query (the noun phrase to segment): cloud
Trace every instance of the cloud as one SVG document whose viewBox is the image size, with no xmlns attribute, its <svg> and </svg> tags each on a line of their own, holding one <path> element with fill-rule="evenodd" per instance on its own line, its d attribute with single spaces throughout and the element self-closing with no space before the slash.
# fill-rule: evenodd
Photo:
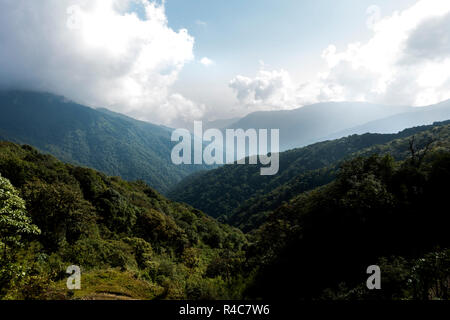
<svg viewBox="0 0 450 320">
<path fill-rule="evenodd" d="M 65 96 L 76 101 L 96 107 L 104 107 L 149 121 L 169 125 L 181 124 L 179 119 L 201 116 L 205 106 L 197 104 L 170 90 L 184 65 L 194 59 L 193 48 L 195 39 L 184 29 L 176 31 L 169 28 L 164 6 L 153 1 L 139 0 L 45 0 L 39 1 L 17 0 L 1 0 L 0 5 L 0 71 L 0 86 L 4 88 L 20 88 L 47 91 Z M 145 14 L 143 18 L 130 11 L 131 6 L 140 7 Z"/>
<path fill-rule="evenodd" d="M 203 57 L 200 61 L 200 63 L 207 67 L 215 64 L 216 63 L 212 60 L 206 57 Z"/>
<path fill-rule="evenodd" d="M 228 85 L 234 90 L 240 103 L 245 106 L 254 110 L 269 110 L 275 108 L 280 109 L 284 106 L 288 108 L 293 106 L 295 103 L 294 97 L 295 89 L 294 85 L 288 72 L 284 70 L 266 71 L 263 64 L 256 77 L 252 78 L 238 75 Z"/>
<path fill-rule="evenodd" d="M 277 109 L 295 108 L 309 103 L 327 101 L 365 101 L 388 104 L 417 106 L 436 103 L 450 98 L 450 1 L 432 0 L 422 0 L 402 12 L 396 12 L 384 18 L 378 17 L 379 10 L 374 7 L 366 11 L 371 17 L 368 21 L 368 25 L 374 32 L 370 40 L 364 43 L 358 42 L 348 44 L 345 50 L 340 51 L 332 44 L 322 52 L 322 56 L 327 66 L 326 70 L 307 83 L 292 83 L 289 73 L 283 70 L 261 71 L 253 78 L 238 75 L 230 83 L 230 87 L 235 91 L 237 100 L 253 110 L 265 109 L 267 105 Z"/>
<path fill-rule="evenodd" d="M 406 43 L 406 53 L 410 58 L 414 58 L 418 60 L 444 60 L 450 57 L 450 12 L 444 16 L 434 19 L 428 19 L 423 22 L 416 28 L 412 32 Z"/>
</svg>

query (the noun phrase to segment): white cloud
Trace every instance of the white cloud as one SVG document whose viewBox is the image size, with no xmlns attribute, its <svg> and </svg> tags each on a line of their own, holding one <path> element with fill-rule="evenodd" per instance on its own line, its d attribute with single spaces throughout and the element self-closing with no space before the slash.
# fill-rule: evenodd
<svg viewBox="0 0 450 320">
<path fill-rule="evenodd" d="M 200 63 L 207 67 L 215 64 L 216 63 L 212 60 L 206 57 L 203 57 L 200 61 Z"/>
<path fill-rule="evenodd" d="M 434 0 L 421 0 L 411 7 L 401 12 L 396 12 L 390 16 L 382 18 L 377 17 L 379 11 L 374 7 L 367 11 L 371 16 L 367 25 L 375 32 L 367 43 L 350 43 L 345 50 L 339 51 L 333 44 L 323 51 L 322 57 L 327 63 L 327 70 L 308 83 L 293 84 L 287 71 L 261 71 L 253 78 L 238 76 L 230 82 L 230 87 L 234 90 L 239 101 L 253 110 L 264 109 L 268 106 L 279 109 L 293 108 L 309 103 L 323 101 L 366 101 L 389 104 L 410 105 L 428 105 L 450 98 L 450 1 Z"/>
<path fill-rule="evenodd" d="M 39 1 L 19 0 L 1 0 L 0 5 L 0 71 L 0 86 L 5 87 L 19 87 L 29 89 L 49 91 L 89 105 L 105 107 L 153 122 L 174 125 L 180 124 L 179 119 L 201 116 L 205 106 L 198 105 L 171 91 L 172 87 L 184 65 L 194 59 L 193 51 L 194 39 L 185 29 L 174 31 L 169 27 L 163 4 L 144 0 L 43 0 Z M 134 13 L 126 12 L 132 2 L 142 7 L 145 12 L 145 18 L 141 19 Z"/>
<path fill-rule="evenodd" d="M 294 106 L 296 102 L 294 98 L 295 88 L 290 76 L 288 72 L 284 70 L 279 70 L 269 71 L 265 70 L 263 64 L 256 77 L 252 78 L 238 75 L 228 85 L 236 92 L 239 102 L 243 105 L 253 110 L 268 110 L 276 108 L 289 108 Z"/>
</svg>

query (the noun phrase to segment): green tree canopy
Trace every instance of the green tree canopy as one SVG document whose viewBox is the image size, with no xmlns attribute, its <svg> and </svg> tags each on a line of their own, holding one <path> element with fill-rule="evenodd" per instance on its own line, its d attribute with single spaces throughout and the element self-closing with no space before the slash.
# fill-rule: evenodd
<svg viewBox="0 0 450 320">
<path fill-rule="evenodd" d="M 20 245 L 22 236 L 29 234 L 39 234 L 40 232 L 37 226 L 33 225 L 31 219 L 27 214 L 25 207 L 25 201 L 20 196 L 9 180 L 0 175 L 0 243 L 2 244 L 3 256 L 4 258 L 7 253 L 8 247 L 15 247 Z"/>
</svg>

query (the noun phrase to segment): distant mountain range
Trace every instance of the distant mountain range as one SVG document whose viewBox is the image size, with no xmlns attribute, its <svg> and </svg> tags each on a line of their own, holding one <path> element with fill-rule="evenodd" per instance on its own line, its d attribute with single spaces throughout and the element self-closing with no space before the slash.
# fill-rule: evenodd
<svg viewBox="0 0 450 320">
<path fill-rule="evenodd" d="M 436 121 L 444 121 L 450 119 L 450 100 L 448 100 L 438 104 L 425 107 L 414 108 L 407 112 L 395 115 L 381 119 L 372 121 L 362 125 L 350 128 L 340 132 L 331 135 L 326 138 L 332 139 L 347 136 L 352 134 L 375 133 L 395 133 L 407 128 L 423 125 L 429 125 Z"/>
<path fill-rule="evenodd" d="M 281 151 L 304 146 L 323 140 L 323 138 L 340 131 L 367 123 L 367 122 L 406 112 L 412 109 L 411 107 L 394 107 L 367 103 L 353 102 L 331 102 L 309 105 L 293 110 L 255 112 L 250 114 L 225 128 L 236 128 L 248 129 L 252 128 L 259 129 L 280 129 L 280 147 Z"/>
<path fill-rule="evenodd" d="M 87 166 L 104 172 L 110 175 L 119 176 L 128 180 L 142 180 L 163 193 L 183 178 L 197 170 L 208 168 L 204 166 L 177 166 L 172 164 L 170 157 L 173 144 L 170 140 L 172 129 L 136 120 L 104 109 L 94 109 L 69 101 L 65 98 L 47 93 L 43 93 L 19 91 L 0 92 L 0 140 L 6 140 L 18 143 L 31 145 L 43 152 L 50 153 L 63 161 L 78 165 Z"/>
<path fill-rule="evenodd" d="M 436 121 L 444 121 L 450 119 L 450 100 L 436 105 L 424 107 L 390 106 L 358 102 L 332 102 L 309 105 L 294 110 L 255 112 L 223 128 L 242 129 L 256 128 L 280 129 L 280 150 L 283 151 L 309 145 L 317 142 L 344 137 L 352 134 L 377 133 L 396 133 L 404 129 L 416 126 L 431 124 Z"/>
<path fill-rule="evenodd" d="M 110 175 L 116 175 L 128 180 L 142 180 L 163 193 L 169 192 L 182 179 L 195 172 L 212 168 L 200 165 L 187 165 L 177 166 L 172 163 L 170 156 L 174 143 L 169 140 L 173 129 L 137 120 L 105 109 L 95 109 L 78 104 L 53 94 L 24 91 L 0 91 L 0 139 L 33 146 L 44 152 L 50 153 L 63 161 L 100 170 Z M 377 133 L 395 133 L 409 127 L 429 124 L 450 119 L 450 100 L 433 106 L 417 108 L 402 106 L 397 107 L 357 102 L 335 102 L 314 104 L 294 110 L 284 111 L 257 112 L 240 119 L 218 120 L 204 123 L 204 129 L 212 127 L 238 129 L 260 128 L 280 129 L 280 150 L 282 151 L 310 145 L 317 142 L 341 138 L 352 134 Z"/>
</svg>

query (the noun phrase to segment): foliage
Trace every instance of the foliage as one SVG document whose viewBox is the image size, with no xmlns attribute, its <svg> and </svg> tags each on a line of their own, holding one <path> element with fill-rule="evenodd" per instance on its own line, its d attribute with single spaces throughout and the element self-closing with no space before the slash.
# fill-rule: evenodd
<svg viewBox="0 0 450 320">
<path fill-rule="evenodd" d="M 27 214 L 25 206 L 25 201 L 19 197 L 18 193 L 9 181 L 8 179 L 4 178 L 0 174 L 0 241 L 3 246 L 2 255 L 7 256 L 7 248 L 14 248 L 21 245 L 21 240 L 23 235 L 33 234 L 37 234 L 40 232 L 38 228 L 31 223 L 31 219 Z"/>
<path fill-rule="evenodd" d="M 28 217 L 42 231 L 40 235 L 25 235 L 16 239 L 24 245 L 9 259 L 11 267 L 3 272 L 9 283 L 2 283 L 1 297 L 7 299 L 221 299 L 260 298 L 308 300 L 313 299 L 448 299 L 450 237 L 448 232 L 449 216 L 446 210 L 450 172 L 450 124 L 439 124 L 434 126 L 409 129 L 397 135 L 373 135 L 353 136 L 282 153 L 285 165 L 277 177 L 261 177 L 256 166 L 226 166 L 215 171 L 193 177 L 201 187 L 189 183 L 186 195 L 195 196 L 209 208 L 216 204 L 217 209 L 233 213 L 226 217 L 228 221 L 243 228 L 248 234 L 222 223 L 187 205 L 170 201 L 141 181 L 129 182 L 88 169 L 65 164 L 48 155 L 42 155 L 32 147 L 0 142 L 0 173 L 12 183 L 5 182 L 3 188 L 10 190 L 17 210 Z M 72 264 L 82 266 L 82 291 L 67 291 L 65 269 Z M 378 264 L 382 271 L 382 291 L 369 291 L 365 285 L 367 266 Z M 13 230 L 13 237 L 21 235 Z"/>
<path fill-rule="evenodd" d="M 450 152 L 436 151 L 427 155 L 426 160 L 420 166 L 408 159 L 402 162 L 396 162 L 389 156 L 358 157 L 342 164 L 335 181 L 327 185 L 295 197 L 289 202 L 281 206 L 270 215 L 267 222 L 255 234 L 252 247 L 248 251 L 249 262 L 258 274 L 246 293 L 251 297 L 309 299 L 313 298 L 354 299 L 367 298 L 386 299 L 426 299 L 433 297 L 448 299 L 448 282 L 450 275 L 448 268 L 448 252 L 427 254 L 438 248 L 450 248 L 450 239 L 447 230 L 450 221 L 448 212 L 442 210 L 446 205 L 445 187 L 450 175 Z M 367 277 L 364 270 L 378 261 L 384 276 L 383 291 L 370 294 L 363 284 Z M 381 257 L 398 257 L 392 262 L 388 262 Z"/>
<path fill-rule="evenodd" d="M 450 250 L 446 250 L 444 251 L 432 252 L 417 260 L 414 265 L 412 270 L 412 274 L 409 280 L 410 284 L 413 289 L 413 297 L 416 299 L 428 300 L 426 299 L 441 299 L 448 300 L 450 296 Z"/>
<path fill-rule="evenodd" d="M 36 225 L 32 224 L 31 220 L 26 211 L 24 200 L 20 198 L 18 193 L 9 180 L 0 175 L 0 295 L 2 290 L 1 289 L 9 286 L 11 282 L 21 277 L 23 272 L 21 266 L 15 263 L 15 251 L 24 244 L 23 236 L 36 235 L 41 232 Z"/>
<path fill-rule="evenodd" d="M 0 142 L 0 173 L 14 183 L 17 192 L 5 178 L 1 178 L 1 229 L 2 243 L 10 244 L 13 239 L 21 240 L 25 245 L 13 260 L 14 272 L 24 275 L 10 286 L 3 286 L 3 298 L 35 299 L 44 298 L 85 298 L 98 297 L 122 285 L 127 277 L 136 278 L 129 283 L 138 291 L 145 287 L 152 291 L 147 294 L 130 295 L 134 297 L 162 299 L 196 297 L 199 292 L 192 287 L 200 288 L 203 296 L 218 299 L 234 295 L 232 287 L 222 286 L 235 280 L 224 273 L 207 274 L 208 267 L 219 254 L 244 256 L 242 249 L 246 244 L 246 238 L 239 230 L 219 223 L 198 210 L 166 199 L 141 181 L 128 182 L 116 177 L 110 177 L 90 169 L 64 164 L 51 156 L 40 154 L 32 147 Z M 91 286 L 70 297 L 64 289 L 65 269 L 71 265 L 79 265 L 87 278 L 84 285 Z M 30 217 L 42 232 L 39 236 L 20 238 L 23 233 L 35 233 L 38 229 L 30 224 Z M 126 295 L 133 291 L 132 287 L 127 286 Z M 118 282 L 106 285 L 106 281 Z"/>
</svg>

